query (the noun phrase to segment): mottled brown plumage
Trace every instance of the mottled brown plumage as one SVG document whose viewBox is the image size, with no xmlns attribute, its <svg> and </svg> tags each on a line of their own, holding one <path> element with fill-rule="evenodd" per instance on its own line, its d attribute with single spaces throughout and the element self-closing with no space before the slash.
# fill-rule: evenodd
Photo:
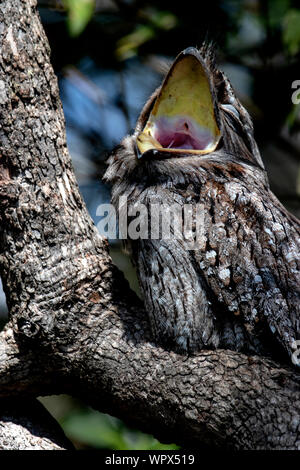
<svg viewBox="0 0 300 470">
<path fill-rule="evenodd" d="M 138 159 L 137 137 L 144 128 L 161 88 L 150 97 L 141 114 L 134 134 L 124 139 L 111 155 L 105 179 L 113 184 L 112 201 L 118 207 L 119 196 L 127 196 L 129 204 L 139 202 L 149 207 L 151 203 L 164 204 L 202 204 L 204 209 L 203 239 L 196 250 L 188 250 L 183 240 L 139 239 L 130 241 L 133 261 L 136 265 L 145 304 L 156 341 L 165 346 L 186 354 L 204 348 L 225 348 L 270 356 L 274 358 L 291 356 L 294 350 L 292 345 L 295 340 L 300 339 L 299 312 L 299 222 L 287 212 L 270 190 L 266 173 L 255 141 L 250 117 L 235 95 L 226 76 L 215 67 L 210 48 L 205 46 L 199 51 L 190 48 L 186 53 L 198 57 L 209 80 L 216 120 L 222 136 L 215 151 L 198 155 L 170 152 L 166 150 L 150 149 Z"/>
</svg>

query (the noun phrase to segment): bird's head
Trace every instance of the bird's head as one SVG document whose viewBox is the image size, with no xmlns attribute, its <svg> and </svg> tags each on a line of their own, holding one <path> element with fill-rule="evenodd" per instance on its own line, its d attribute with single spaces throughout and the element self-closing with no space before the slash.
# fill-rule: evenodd
<svg viewBox="0 0 300 470">
<path fill-rule="evenodd" d="M 171 66 L 162 84 L 150 98 L 144 107 L 137 122 L 134 136 L 137 158 L 157 159 L 196 155 L 200 157 L 216 151 L 221 150 L 257 164 L 263 167 L 260 155 L 254 138 L 252 121 L 248 113 L 235 95 L 228 79 L 223 72 L 216 68 L 214 58 L 210 47 L 205 46 L 200 50 L 190 47 L 179 54 Z"/>
<path fill-rule="evenodd" d="M 268 182 L 264 166 L 254 136 L 252 121 L 248 113 L 235 94 L 226 75 L 216 67 L 212 47 L 204 45 L 201 49 L 189 48 L 180 53 L 172 64 L 161 85 L 147 101 L 138 119 L 134 133 L 124 138 L 120 145 L 115 148 L 108 160 L 108 168 L 104 176 L 106 182 L 114 183 L 118 182 L 123 185 L 132 180 L 136 182 L 149 177 L 149 184 L 152 184 L 152 178 L 161 182 L 170 179 L 174 182 L 175 173 L 179 179 L 184 175 L 186 181 L 192 180 L 195 170 L 205 168 L 212 169 L 216 164 L 228 169 L 233 165 L 236 171 L 242 171 L 245 175 L 252 172 L 254 166 L 256 176 L 268 187 Z"/>
</svg>

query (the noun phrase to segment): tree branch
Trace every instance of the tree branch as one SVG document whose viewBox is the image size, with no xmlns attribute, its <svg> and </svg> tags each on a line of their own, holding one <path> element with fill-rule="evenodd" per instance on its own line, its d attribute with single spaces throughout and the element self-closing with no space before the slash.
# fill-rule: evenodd
<svg viewBox="0 0 300 470">
<path fill-rule="evenodd" d="M 300 448 L 299 427 L 300 396 L 299 375 L 294 371 L 260 357 L 250 357 L 231 351 L 204 351 L 192 357 L 185 357 L 162 349 L 152 343 L 146 314 L 140 301 L 111 261 L 106 240 L 100 237 L 87 211 L 79 192 L 66 146 L 64 120 L 58 92 L 57 81 L 49 62 L 49 47 L 39 20 L 34 0 L 6 0 L 1 5 L 0 20 L 3 25 L 0 35 L 2 55 L 0 65 L 1 156 L 0 161 L 0 270 L 9 309 L 10 321 L 0 338 L 0 397 L 34 396 L 52 393 L 69 393 L 79 396 L 99 410 L 118 416 L 165 441 L 174 441 L 184 445 L 252 449 L 293 449 Z"/>
<path fill-rule="evenodd" d="M 0 450 L 72 450 L 73 446 L 66 438 L 58 424 L 37 400 L 29 399 L 19 402 L 12 400 L 4 400 L 0 401 Z"/>
</svg>

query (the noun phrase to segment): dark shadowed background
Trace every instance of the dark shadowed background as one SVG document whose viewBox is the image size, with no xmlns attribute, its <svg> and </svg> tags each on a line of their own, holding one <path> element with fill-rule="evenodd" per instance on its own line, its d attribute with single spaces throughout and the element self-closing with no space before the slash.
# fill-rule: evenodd
<svg viewBox="0 0 300 470">
<path fill-rule="evenodd" d="M 200 46 L 204 40 L 215 43 L 217 61 L 229 77 L 239 97 L 250 113 L 254 121 L 256 138 L 269 176 L 271 188 L 286 207 L 300 217 L 300 113 L 297 103 L 300 97 L 295 91 L 300 88 L 300 9 L 296 0 L 211 0 L 207 2 L 185 1 L 91 0 L 38 0 L 39 11 L 52 51 L 52 63 L 58 76 L 66 123 L 68 144 L 80 188 L 89 210 L 96 224 L 101 220 L 96 215 L 97 205 L 110 200 L 110 189 L 101 182 L 106 159 L 111 149 L 127 134 L 133 130 L 138 115 L 148 97 L 160 83 L 167 66 L 181 50 L 189 46 Z M 119 420 L 92 410 L 74 398 L 59 396 L 40 399 L 62 425 L 66 433 L 78 448 L 139 449 L 177 448 L 160 444 L 152 437 L 130 429 Z M 111 252 L 114 262 L 123 270 L 133 289 L 138 290 L 135 274 L 127 257 L 122 251 L 120 242 L 111 240 Z M 0 315 L 1 325 L 5 324 L 7 314 L 4 295 L 0 285 Z"/>
</svg>

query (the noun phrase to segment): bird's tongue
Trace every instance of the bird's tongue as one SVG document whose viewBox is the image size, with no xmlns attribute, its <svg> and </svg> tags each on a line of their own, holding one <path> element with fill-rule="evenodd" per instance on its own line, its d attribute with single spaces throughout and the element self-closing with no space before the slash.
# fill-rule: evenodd
<svg viewBox="0 0 300 470">
<path fill-rule="evenodd" d="M 209 129 L 200 127 L 193 119 L 186 116 L 177 116 L 179 117 L 172 118 L 162 117 L 158 118 L 155 124 L 154 135 L 155 139 L 160 143 L 163 148 L 186 149 L 204 150 L 213 142 L 213 136 Z"/>
</svg>

